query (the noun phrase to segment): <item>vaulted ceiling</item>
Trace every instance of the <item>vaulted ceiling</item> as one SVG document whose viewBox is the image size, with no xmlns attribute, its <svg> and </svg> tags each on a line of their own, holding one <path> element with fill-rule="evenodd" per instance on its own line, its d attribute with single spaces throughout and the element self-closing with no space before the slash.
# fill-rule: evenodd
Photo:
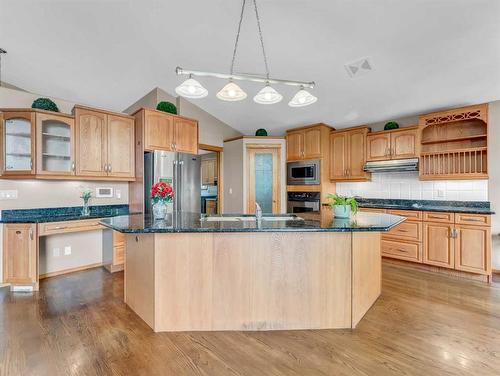
<svg viewBox="0 0 500 376">
<path fill-rule="evenodd" d="M 326 122 L 338 128 L 412 115 L 437 109 L 500 99 L 500 2 L 496 0 L 314 0 L 258 0 L 271 77 L 315 81 L 317 85 L 312 91 L 319 99 L 316 104 L 303 108 L 291 108 L 286 104 L 295 91 L 292 87 L 275 86 L 285 97 L 281 103 L 269 106 L 255 104 L 251 98 L 262 86 L 254 83 L 242 83 L 241 87 L 249 94 L 245 101 L 234 103 L 222 102 L 214 97 L 225 81 L 212 78 L 199 79 L 209 91 L 208 97 L 193 102 L 231 126 L 245 133 L 251 133 L 262 126 L 277 135 L 287 128 L 317 122 Z M 0 0 L 0 47 L 9 51 L 3 60 L 3 80 L 30 91 L 115 110 L 122 110 L 156 86 L 172 93 L 183 78 L 174 75 L 176 66 L 192 69 L 225 72 L 229 70 L 241 2 L 237 0 L 128 0 L 85 1 L 29 0 Z M 259 47 L 254 13 L 247 7 L 235 69 L 241 72 L 264 73 L 264 67 Z M 367 75 L 355 79 L 348 77 L 344 64 L 362 57 L 370 57 L 375 69 Z"/>
</svg>

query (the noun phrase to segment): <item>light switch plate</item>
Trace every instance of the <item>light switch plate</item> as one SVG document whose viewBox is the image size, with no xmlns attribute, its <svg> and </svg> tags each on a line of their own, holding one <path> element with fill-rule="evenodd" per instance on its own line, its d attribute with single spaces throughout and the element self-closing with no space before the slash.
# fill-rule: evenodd
<svg viewBox="0 0 500 376">
<path fill-rule="evenodd" d="M 71 246 L 65 246 L 64 249 L 64 255 L 71 255 Z"/>
</svg>

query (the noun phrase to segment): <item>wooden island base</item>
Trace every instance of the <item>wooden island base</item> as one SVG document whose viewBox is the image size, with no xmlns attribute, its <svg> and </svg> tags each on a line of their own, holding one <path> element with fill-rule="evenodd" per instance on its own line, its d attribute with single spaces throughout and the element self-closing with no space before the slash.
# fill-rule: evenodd
<svg viewBox="0 0 500 376">
<path fill-rule="evenodd" d="M 354 328 L 381 293 L 380 232 L 296 232 L 220 233 L 177 233 L 127 234 L 125 265 L 125 301 L 155 332 L 170 331 L 264 330 Z"/>
</svg>

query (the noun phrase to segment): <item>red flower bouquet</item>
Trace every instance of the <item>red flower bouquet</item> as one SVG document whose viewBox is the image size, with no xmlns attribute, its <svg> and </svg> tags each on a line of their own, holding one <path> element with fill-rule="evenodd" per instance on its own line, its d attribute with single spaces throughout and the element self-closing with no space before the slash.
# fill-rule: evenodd
<svg viewBox="0 0 500 376">
<path fill-rule="evenodd" d="M 156 203 L 161 201 L 165 203 L 170 202 L 173 200 L 174 194 L 172 187 L 168 184 L 164 182 L 157 182 L 159 183 L 154 184 L 151 189 L 151 197 L 153 204 L 157 204 Z"/>
</svg>

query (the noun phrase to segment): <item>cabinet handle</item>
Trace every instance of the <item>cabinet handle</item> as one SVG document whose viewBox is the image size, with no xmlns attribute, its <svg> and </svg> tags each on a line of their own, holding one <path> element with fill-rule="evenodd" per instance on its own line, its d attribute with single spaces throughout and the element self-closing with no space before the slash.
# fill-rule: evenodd
<svg viewBox="0 0 500 376">
<path fill-rule="evenodd" d="M 33 161 L 34 160 L 30 159 L 30 169 L 33 169 Z"/>
<path fill-rule="evenodd" d="M 112 170 L 112 165 L 110 164 L 108 164 L 108 172 L 111 172 Z"/>
<path fill-rule="evenodd" d="M 477 222 L 483 222 L 483 220 L 479 218 L 472 218 L 468 217 L 470 218 L 461 218 L 462 221 Z"/>
<path fill-rule="evenodd" d="M 135 241 L 138 242 L 139 241 L 139 237 L 137 236 L 135 236 Z"/>
<path fill-rule="evenodd" d="M 31 227 L 29 230 L 29 236 L 30 240 L 33 240 L 33 231 Z"/>
<path fill-rule="evenodd" d="M 409 251 L 402 249 L 398 249 L 400 248 L 396 249 L 398 251 L 403 253 L 407 253 Z"/>
<path fill-rule="evenodd" d="M 428 215 L 428 218 L 439 219 L 446 219 L 446 217 L 442 216 L 440 216 Z"/>
<path fill-rule="evenodd" d="M 103 166 L 104 172 L 107 172 L 107 164 L 104 164 L 104 168 Z"/>
<path fill-rule="evenodd" d="M 16 230 L 15 234 L 16 232 L 16 235 L 20 235 L 21 233 L 21 231 L 20 230 Z"/>
<path fill-rule="evenodd" d="M 74 171 L 75 171 L 75 162 L 72 162 L 71 165 L 71 170 Z"/>
<path fill-rule="evenodd" d="M 407 233 L 408 231 L 409 230 L 399 229 L 396 231 L 400 232 Z"/>
</svg>

